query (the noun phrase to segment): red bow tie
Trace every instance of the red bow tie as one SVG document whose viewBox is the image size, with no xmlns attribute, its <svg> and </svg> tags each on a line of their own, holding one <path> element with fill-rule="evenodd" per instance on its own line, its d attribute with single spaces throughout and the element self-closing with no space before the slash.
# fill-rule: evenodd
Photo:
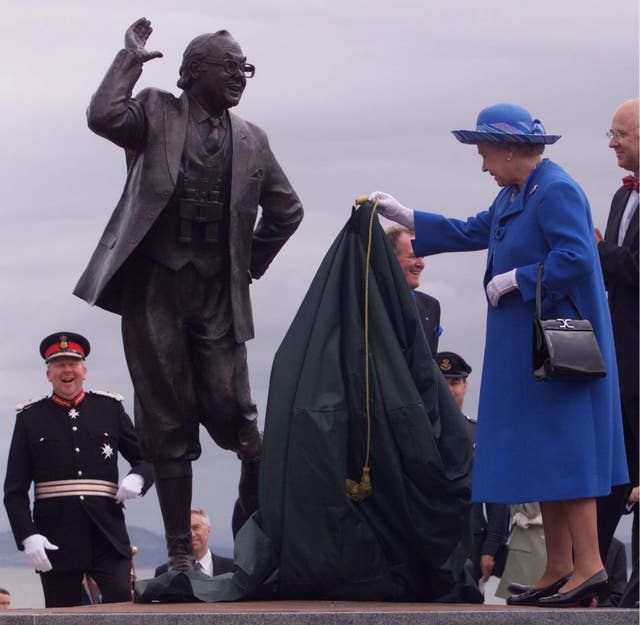
<svg viewBox="0 0 640 625">
<path fill-rule="evenodd" d="M 630 175 L 622 178 L 623 185 L 626 190 L 635 190 L 637 193 L 639 190 L 639 180 L 636 176 Z"/>
</svg>

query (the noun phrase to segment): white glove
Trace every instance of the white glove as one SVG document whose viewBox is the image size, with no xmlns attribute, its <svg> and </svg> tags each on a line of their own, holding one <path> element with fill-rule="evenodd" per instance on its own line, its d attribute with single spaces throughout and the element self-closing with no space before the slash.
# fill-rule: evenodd
<svg viewBox="0 0 640 625">
<path fill-rule="evenodd" d="M 27 558 L 37 571 L 42 572 L 46 572 L 52 570 L 52 566 L 46 554 L 45 549 L 52 550 L 58 550 L 58 546 L 50 543 L 46 537 L 40 534 L 34 534 L 29 536 L 22 541 Z"/>
<path fill-rule="evenodd" d="M 514 524 L 524 529 L 528 529 L 531 525 L 543 525 L 542 516 L 539 514 L 532 518 L 527 517 L 524 513 L 520 512 L 516 512 L 513 516 L 512 521 Z"/>
<path fill-rule="evenodd" d="M 518 288 L 516 277 L 516 269 L 511 270 L 511 271 L 496 275 L 492 279 L 487 285 L 486 290 L 487 296 L 491 304 L 494 308 L 497 307 L 500 297 Z"/>
<path fill-rule="evenodd" d="M 123 503 L 127 500 L 133 499 L 139 496 L 144 485 L 144 478 L 138 474 L 130 473 L 124 477 L 121 481 L 117 492 L 115 498 L 119 503 Z"/>
<path fill-rule="evenodd" d="M 381 191 L 377 191 L 370 194 L 368 198 L 370 202 L 377 202 L 377 210 L 383 217 L 396 222 L 412 230 L 414 229 L 414 211 L 400 204 L 392 195 Z"/>
</svg>

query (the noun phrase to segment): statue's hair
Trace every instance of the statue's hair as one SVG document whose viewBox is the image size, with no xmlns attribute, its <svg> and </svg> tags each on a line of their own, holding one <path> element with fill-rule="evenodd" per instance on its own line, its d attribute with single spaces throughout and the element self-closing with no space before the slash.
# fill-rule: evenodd
<svg viewBox="0 0 640 625">
<path fill-rule="evenodd" d="M 217 39 L 223 37 L 232 37 L 230 33 L 226 30 L 220 30 L 214 33 L 207 33 L 196 37 L 190 42 L 184 52 L 182 62 L 179 71 L 180 77 L 177 83 L 178 88 L 185 90 L 190 87 L 193 81 L 187 70 L 189 63 L 195 60 L 202 60 L 208 55 L 211 44 Z"/>
</svg>

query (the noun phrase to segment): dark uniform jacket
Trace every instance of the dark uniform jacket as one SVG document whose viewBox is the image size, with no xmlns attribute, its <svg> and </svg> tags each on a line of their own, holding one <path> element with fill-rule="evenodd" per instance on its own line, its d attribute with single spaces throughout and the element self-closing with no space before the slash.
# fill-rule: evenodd
<svg viewBox="0 0 640 625">
<path fill-rule="evenodd" d="M 143 493 L 153 484 L 151 465 L 141 460 L 137 437 L 132 423 L 119 400 L 113 396 L 89 391 L 82 402 L 74 408 L 59 405 L 48 397 L 27 405 L 18 412 L 9 454 L 4 491 L 4 502 L 18 549 L 23 550 L 22 540 L 32 534 L 41 533 L 60 550 L 46 552 L 55 571 L 87 569 L 91 562 L 91 525 L 97 527 L 122 557 L 131 557 L 131 548 L 124 521 L 123 508 L 112 496 L 79 495 L 36 498 L 31 514 L 29 492 L 31 484 L 61 480 L 101 480 L 118 485 L 118 453 L 122 454 L 132 466 L 131 472 L 141 475 L 144 480 Z"/>
<path fill-rule="evenodd" d="M 178 181 L 189 115 L 189 99 L 184 92 L 180 98 L 156 89 L 145 89 L 132 99 L 132 90 L 142 71 L 142 64 L 131 51 L 121 49 L 92 99 L 87 113 L 90 129 L 126 150 L 128 174 L 123 193 L 88 265 L 73 293 L 90 303 L 120 314 L 121 306 L 122 273 L 126 263 L 161 214 L 173 195 Z M 277 253 L 297 227 L 303 216 L 303 206 L 271 151 L 266 134 L 260 128 L 230 113 L 232 151 L 229 230 L 230 289 L 234 332 L 236 342 L 244 342 L 255 336 L 249 293 L 251 280 L 262 276 Z M 256 226 L 259 204 L 263 210 Z"/>
<path fill-rule="evenodd" d="M 440 324 L 440 303 L 436 298 L 418 291 L 414 291 L 416 304 L 419 312 L 420 319 L 430 348 L 433 356 L 437 355 L 439 337 L 442 331 Z"/>
</svg>

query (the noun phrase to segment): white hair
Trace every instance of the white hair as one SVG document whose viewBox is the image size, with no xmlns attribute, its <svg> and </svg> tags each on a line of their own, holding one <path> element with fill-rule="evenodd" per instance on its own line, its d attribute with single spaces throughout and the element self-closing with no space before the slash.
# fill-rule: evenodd
<svg viewBox="0 0 640 625">
<path fill-rule="evenodd" d="M 211 528 L 211 523 L 210 518 L 206 511 L 202 509 L 198 508 L 191 508 L 190 513 L 199 515 L 202 519 L 205 525 L 209 528 Z"/>
</svg>

